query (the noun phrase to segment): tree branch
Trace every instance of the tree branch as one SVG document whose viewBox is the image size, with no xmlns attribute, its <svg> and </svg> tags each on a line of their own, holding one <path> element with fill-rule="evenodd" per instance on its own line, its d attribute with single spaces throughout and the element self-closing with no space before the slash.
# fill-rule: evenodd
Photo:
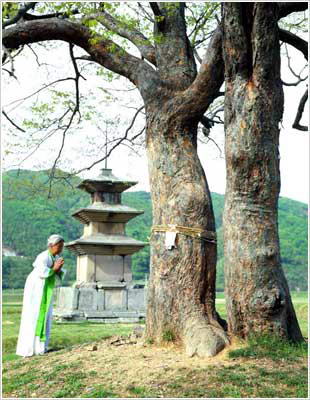
<svg viewBox="0 0 310 400">
<path fill-rule="evenodd" d="M 71 43 L 84 49 L 91 57 L 93 61 L 112 71 L 129 79 L 140 91 L 141 95 L 145 101 L 152 97 L 159 83 L 159 77 L 157 72 L 146 62 L 128 53 L 114 42 L 109 39 L 103 39 L 99 36 L 93 35 L 91 31 L 86 27 L 77 23 L 63 19 L 51 18 L 50 19 L 24 22 L 8 28 L 3 31 L 3 44 L 8 48 L 17 48 L 23 44 L 26 44 L 50 40 L 60 40 Z"/>
<path fill-rule="evenodd" d="M 145 106 L 141 106 L 136 112 L 134 115 L 132 120 L 128 128 L 127 128 L 123 137 L 114 139 L 113 140 L 108 142 L 109 143 L 116 142 L 109 150 L 105 155 L 105 156 L 97 160 L 91 164 L 87 167 L 82 168 L 77 171 L 73 172 L 75 173 L 70 173 L 65 176 L 65 178 L 69 178 L 82 172 L 86 170 L 90 170 L 92 167 L 108 158 L 115 148 L 116 148 L 125 141 L 128 141 L 132 143 L 135 139 L 141 135 L 145 129 L 145 127 L 137 134 L 131 138 L 128 138 L 128 134 L 131 129 L 133 126 L 136 119 L 138 115 L 144 107 Z M 63 179 L 64 177 L 59 178 L 55 177 L 52 178 L 55 179 Z M 46 184 L 49 180 L 45 182 Z"/>
<path fill-rule="evenodd" d="M 55 18 L 55 17 L 68 18 L 72 15 L 79 14 L 79 10 L 77 9 L 73 9 L 75 10 L 70 11 L 70 13 L 63 12 L 59 12 L 41 15 L 36 15 L 27 13 L 23 16 L 23 20 L 26 21 L 33 21 L 42 19 Z"/>
<path fill-rule="evenodd" d="M 74 80 L 74 78 L 72 77 L 69 77 L 60 79 L 57 80 L 52 82 L 45 85 L 29 95 L 23 98 L 15 100 L 5 106 L 7 107 L 19 102 L 22 102 L 37 94 L 43 90 L 57 83 L 66 81 L 70 80 Z"/>
<path fill-rule="evenodd" d="M 307 88 L 300 101 L 295 119 L 294 123 L 293 123 L 292 127 L 298 130 L 304 131 L 308 131 L 308 127 L 300 124 L 300 121 L 302 117 L 304 110 L 305 105 L 308 98 L 308 88 Z"/>
<path fill-rule="evenodd" d="M 154 33 L 154 37 L 156 38 L 155 45 L 156 58 L 158 66 L 158 72 L 162 81 L 164 81 L 166 86 L 170 86 L 172 90 L 185 90 L 193 81 L 197 74 L 197 69 L 193 49 L 186 32 L 185 9 L 185 3 L 179 2 L 174 3 L 156 2 L 151 2 L 150 5 L 155 16 Z"/>
<path fill-rule="evenodd" d="M 9 26 L 17 23 L 20 19 L 24 17 L 28 10 L 29 11 L 30 9 L 34 9 L 34 8 L 37 3 L 38 2 L 28 2 L 30 3 L 26 3 L 25 6 L 20 7 L 20 8 L 15 16 L 9 20 L 3 22 L 2 27 L 3 29 Z"/>
<path fill-rule="evenodd" d="M 15 49 L 24 44 L 50 40 L 62 40 L 76 45 L 82 48 L 91 56 L 93 60 L 106 68 L 127 78 L 137 86 L 140 84 L 146 86 L 144 80 L 145 76 L 141 77 L 141 72 L 155 75 L 156 73 L 150 65 L 136 57 L 130 54 L 111 40 L 107 39 L 102 40 L 99 36 L 93 36 L 89 29 L 79 24 L 66 20 L 54 18 L 24 22 L 8 28 L 3 31 L 3 42 L 4 46 L 11 49 Z"/>
<path fill-rule="evenodd" d="M 308 60 L 308 42 L 306 41 L 294 34 L 289 31 L 279 28 L 279 39 L 284 42 L 289 44 L 294 47 L 298 50 L 302 52 L 306 60 Z"/>
<path fill-rule="evenodd" d="M 191 116 L 191 118 L 201 118 L 211 103 L 221 94 L 219 91 L 224 81 L 224 66 L 222 56 L 222 37 L 221 26 L 219 25 L 211 38 L 207 49 L 204 56 L 197 76 L 193 83 L 184 91 L 178 95 L 178 100 L 177 113 L 185 113 Z"/>
<path fill-rule="evenodd" d="M 20 127 L 11 119 L 10 118 L 3 109 L 2 112 L 2 113 L 11 124 L 16 128 L 22 132 L 24 132 L 25 134 L 25 130 Z"/>
<path fill-rule="evenodd" d="M 303 2 L 281 2 L 277 3 L 279 8 L 279 18 L 281 18 L 285 17 L 294 12 L 304 11 L 308 8 L 308 4 L 309 3 L 301 1 Z"/>
<path fill-rule="evenodd" d="M 180 95 L 178 112 L 185 113 L 201 118 L 209 106 L 217 96 L 220 88 L 224 81 L 224 66 L 222 56 L 222 31 L 220 23 L 211 38 L 203 59 L 197 76 L 193 83 L 184 91 Z M 302 51 L 307 59 L 307 42 L 293 34 L 285 30 L 279 29 L 280 33 L 280 39 L 287 42 Z M 281 17 L 285 16 L 294 11 L 301 11 L 307 8 L 307 3 L 279 3 L 284 5 L 280 13 Z M 286 7 L 287 4 L 292 6 Z M 190 109 L 190 113 L 187 111 Z"/>
<path fill-rule="evenodd" d="M 9 50 L 3 45 L 3 51 L 4 53 L 2 61 L 3 62 L 5 61 L 7 57 L 9 58 L 11 65 L 11 71 L 6 70 L 10 75 L 10 76 L 15 78 L 17 80 L 16 76 L 15 76 L 14 59 L 11 54 Z"/>
<path fill-rule="evenodd" d="M 283 85 L 290 86 L 296 86 L 300 83 L 306 80 L 309 77 L 305 76 L 303 79 L 301 76 L 302 71 L 306 68 L 307 64 L 303 67 L 299 74 L 294 71 L 291 65 L 291 61 L 290 63 L 291 58 L 288 51 L 287 45 L 288 44 L 284 43 L 287 57 L 288 67 L 291 72 L 298 80 L 297 82 L 291 83 L 283 82 L 285 81 L 281 80 Z"/>
<path fill-rule="evenodd" d="M 146 10 L 139 1 L 137 4 L 138 4 L 139 9 L 141 9 L 143 14 L 143 17 L 147 19 L 151 22 L 154 23 L 154 19 L 152 17 Z"/>
<path fill-rule="evenodd" d="M 99 13 L 93 14 L 87 16 L 82 20 L 87 20 L 94 19 L 102 24 L 106 28 L 131 41 L 140 51 L 142 56 L 156 66 L 155 50 L 148 40 L 139 30 L 127 27 L 122 27 L 123 23 L 122 24 L 115 18 L 104 10 Z"/>
<path fill-rule="evenodd" d="M 156 3 L 158 2 L 150 2 L 149 4 L 154 14 L 154 16 L 161 17 L 159 16 L 163 16 L 163 15 L 160 9 L 158 4 Z"/>
<path fill-rule="evenodd" d="M 80 98 L 79 83 L 79 79 L 81 76 L 75 59 L 74 57 L 73 46 L 70 42 L 69 46 L 69 50 L 71 59 L 75 73 L 75 77 L 74 80 L 75 82 L 76 100 L 75 106 L 72 112 L 70 119 L 68 123 L 63 131 L 63 135 L 61 147 L 60 146 L 59 152 L 55 160 L 52 168 L 51 171 L 49 183 L 49 188 L 48 197 L 50 199 L 52 182 L 55 174 L 55 170 L 63 149 L 66 135 L 67 132 L 71 126 L 74 118 L 76 114 L 79 114 L 79 123 L 81 118 L 80 109 Z"/>
</svg>

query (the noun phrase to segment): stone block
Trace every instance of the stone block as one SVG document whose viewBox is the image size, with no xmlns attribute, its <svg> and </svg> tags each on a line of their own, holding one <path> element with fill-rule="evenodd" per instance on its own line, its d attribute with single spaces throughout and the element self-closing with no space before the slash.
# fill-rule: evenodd
<svg viewBox="0 0 310 400">
<path fill-rule="evenodd" d="M 144 288 L 142 289 L 128 289 L 128 310 L 144 310 L 145 308 L 145 299 Z"/>
<path fill-rule="evenodd" d="M 94 282 L 96 279 L 96 270 L 95 255 L 89 254 L 91 255 L 79 255 L 77 258 L 77 281 L 80 282 Z"/>
<path fill-rule="evenodd" d="M 119 281 L 123 279 L 127 282 L 132 281 L 131 264 L 131 257 L 127 256 L 115 255 L 96 255 L 95 264 L 96 262 L 96 281 Z"/>
<path fill-rule="evenodd" d="M 85 317 L 90 318 L 112 318 L 116 316 L 115 312 L 111 311 L 85 311 L 84 313 Z"/>
<path fill-rule="evenodd" d="M 85 289 L 81 288 L 79 291 L 79 304 L 78 306 L 79 310 L 97 310 L 98 302 L 98 294 L 96 289 Z"/>
<path fill-rule="evenodd" d="M 78 289 L 70 287 L 59 287 L 57 293 L 56 307 L 61 309 L 72 310 L 77 309 L 78 305 Z"/>
<path fill-rule="evenodd" d="M 105 290 L 105 309 L 108 310 L 126 310 L 127 308 L 127 296 L 126 289 L 112 289 L 108 290 Z"/>
<path fill-rule="evenodd" d="M 119 323 L 136 323 L 140 321 L 139 317 L 133 317 L 129 318 L 131 317 L 126 318 L 122 317 L 119 317 L 118 320 Z"/>
<path fill-rule="evenodd" d="M 98 311 L 103 311 L 105 308 L 105 294 L 104 292 L 106 291 L 99 289 L 97 293 L 97 299 L 98 305 L 97 307 Z"/>
</svg>

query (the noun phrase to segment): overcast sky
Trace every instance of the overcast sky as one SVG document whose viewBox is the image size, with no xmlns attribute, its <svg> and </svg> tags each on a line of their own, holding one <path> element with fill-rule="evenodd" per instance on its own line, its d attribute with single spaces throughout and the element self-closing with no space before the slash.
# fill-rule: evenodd
<svg viewBox="0 0 310 400">
<path fill-rule="evenodd" d="M 21 123 L 24 117 L 31 118 L 30 106 L 33 99 L 14 109 L 15 105 L 7 106 L 11 102 L 26 96 L 40 88 L 43 84 L 64 76 L 73 75 L 68 54 L 68 44 L 56 44 L 54 50 L 43 50 L 38 45 L 34 46 L 42 62 L 46 62 L 52 65 L 38 67 L 33 54 L 28 49 L 24 55 L 16 59 L 15 71 L 18 81 L 12 78 L 8 79 L 5 73 L 2 82 L 2 106 L 16 122 Z M 281 189 L 280 196 L 287 197 L 307 203 L 309 198 L 309 137 L 307 132 L 298 131 L 291 128 L 300 99 L 306 87 L 304 82 L 298 86 L 284 87 L 285 95 L 285 106 L 283 124 L 280 136 L 280 151 Z M 81 82 L 82 93 L 88 98 L 89 104 L 100 112 L 101 118 L 97 120 L 101 128 L 105 118 L 115 119 L 120 118 L 119 125 L 108 130 L 110 135 L 121 135 L 129 125 L 136 110 L 127 107 L 133 106 L 137 108 L 142 105 L 142 100 L 137 90 L 126 92 L 117 91 L 125 88 L 132 89 L 132 84 L 123 77 L 111 83 L 104 83 L 100 76 L 85 73 L 86 80 Z M 104 135 L 94 126 L 83 124 L 80 129 L 71 133 L 66 140 L 63 156 L 59 167 L 65 170 L 69 164 L 74 168 L 86 167 L 101 157 L 104 150 L 99 148 L 104 142 Z M 222 157 L 216 146 L 211 141 L 207 144 L 198 143 L 199 156 L 207 177 L 210 191 L 225 194 L 224 126 L 220 125 L 211 131 L 211 136 L 222 150 Z M 139 183 L 128 191 L 142 190 L 149 191 L 149 181 L 147 163 L 144 148 L 140 146 L 138 155 L 127 147 L 121 146 L 109 157 L 108 164 L 115 175 L 139 181 Z M 61 143 L 62 135 L 58 133 L 45 142 L 32 156 L 22 163 L 21 168 L 33 169 L 50 168 L 57 155 Z M 2 138 L 5 148 L 14 152 L 4 156 L 3 170 L 16 168 L 16 162 L 22 161 L 21 154 L 17 155 L 12 144 L 25 141 L 23 158 L 32 150 L 26 142 L 25 133 L 14 131 L 19 136 L 13 137 L 6 121 L 2 118 Z M 292 66 L 298 73 L 305 64 L 304 56 L 289 46 Z M 282 80 L 295 83 L 296 79 L 289 70 L 283 47 L 282 68 Z M 113 88 L 116 96 L 121 96 L 121 100 L 108 100 L 103 103 L 103 91 L 96 87 Z M 144 117 L 141 113 L 131 132 L 132 137 L 144 127 Z M 94 177 L 99 173 L 99 169 L 104 167 L 104 162 L 79 176 L 83 177 Z M 308 125 L 308 106 L 303 117 L 302 124 Z M 56 87 L 59 91 L 70 87 L 66 85 Z M 48 100 L 47 94 L 42 94 L 39 100 Z M 139 55 L 133 47 L 131 53 Z"/>
</svg>

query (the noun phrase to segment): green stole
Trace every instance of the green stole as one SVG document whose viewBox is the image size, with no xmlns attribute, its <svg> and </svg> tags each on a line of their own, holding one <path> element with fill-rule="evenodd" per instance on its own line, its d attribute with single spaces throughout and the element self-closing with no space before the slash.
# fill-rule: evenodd
<svg viewBox="0 0 310 400">
<path fill-rule="evenodd" d="M 41 341 L 46 341 L 46 325 L 47 315 L 50 304 L 54 286 L 55 286 L 55 270 L 54 272 L 53 267 L 55 260 L 55 258 L 52 253 L 48 250 L 51 257 L 53 261 L 53 264 L 50 270 L 47 278 L 45 278 L 39 314 L 38 318 L 35 332 L 35 336 L 39 336 Z"/>
</svg>

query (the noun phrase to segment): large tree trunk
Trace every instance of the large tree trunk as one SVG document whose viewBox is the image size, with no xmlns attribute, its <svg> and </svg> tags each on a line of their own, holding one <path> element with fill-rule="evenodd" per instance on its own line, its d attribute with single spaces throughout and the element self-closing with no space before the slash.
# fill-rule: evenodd
<svg viewBox="0 0 310 400">
<path fill-rule="evenodd" d="M 225 281 L 225 292 L 229 333 L 245 337 L 251 332 L 259 332 L 268 331 L 295 341 L 303 340 L 293 307 L 287 282 L 281 266 L 278 230 L 278 199 L 280 188 L 279 153 L 279 130 L 278 125 L 283 113 L 283 94 L 280 76 L 280 53 L 277 22 L 278 3 L 264 3 L 224 3 L 222 7 L 224 24 L 223 53 L 225 64 L 225 116 L 226 190 L 223 220 L 224 231 Z"/>
<path fill-rule="evenodd" d="M 151 249 L 150 274 L 146 322 L 146 337 L 158 343 L 162 341 L 167 333 L 183 344 L 188 355 L 213 356 L 223 349 L 229 341 L 224 329 L 223 322 L 215 310 L 216 244 L 211 242 L 179 234 L 177 236 L 176 248 L 169 250 L 165 248 L 165 232 L 153 232 L 150 241 Z M 161 109 L 149 107 L 147 111 L 147 154 L 153 210 L 153 225 L 161 225 L 174 224 L 191 227 L 198 227 L 208 231 L 215 231 L 215 223 L 210 194 L 205 174 L 197 154 L 197 121 L 185 122 L 180 114 L 177 119 L 168 111 L 174 108 L 169 101 L 161 105 Z"/>
</svg>

